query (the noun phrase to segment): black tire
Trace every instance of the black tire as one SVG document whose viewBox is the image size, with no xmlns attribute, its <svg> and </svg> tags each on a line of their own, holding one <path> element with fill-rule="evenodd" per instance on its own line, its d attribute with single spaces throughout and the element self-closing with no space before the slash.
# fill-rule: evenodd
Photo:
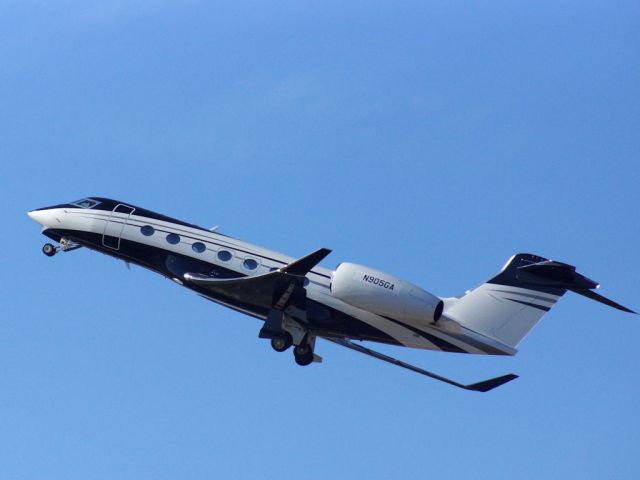
<svg viewBox="0 0 640 480">
<path fill-rule="evenodd" d="M 287 332 L 285 332 L 281 335 L 271 339 L 271 345 L 274 350 L 278 352 L 283 352 L 290 348 L 293 342 L 291 335 Z"/>
<path fill-rule="evenodd" d="M 56 253 L 56 249 L 52 244 L 48 243 L 41 248 L 43 252 L 46 256 L 50 257 L 54 256 Z"/>
<path fill-rule="evenodd" d="M 295 361 L 298 365 L 305 366 L 310 365 L 313 361 L 313 357 L 314 355 L 310 345 L 306 343 L 302 343 L 294 348 L 294 355 Z"/>
<path fill-rule="evenodd" d="M 313 363 L 313 352 L 310 351 L 307 355 L 300 356 L 296 355 L 294 356 L 295 360 L 296 363 L 301 366 L 307 366 Z"/>
<path fill-rule="evenodd" d="M 305 342 L 304 342 L 299 345 L 297 345 L 294 349 L 294 355 L 297 356 L 306 356 L 311 350 L 311 348 L 309 344 Z"/>
</svg>

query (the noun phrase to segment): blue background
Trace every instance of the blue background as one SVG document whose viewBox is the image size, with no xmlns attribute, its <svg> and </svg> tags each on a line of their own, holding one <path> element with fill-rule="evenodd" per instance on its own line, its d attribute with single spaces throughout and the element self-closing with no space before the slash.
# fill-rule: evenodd
<svg viewBox="0 0 640 480">
<path fill-rule="evenodd" d="M 514 252 L 530 252 L 568 262 L 604 285 L 600 292 L 639 310 L 639 287 L 640 9 L 638 2 L 307 2 L 3 2 L 0 6 L 0 169 L 4 242 L 0 331 L 0 479 L 400 478 L 639 478 L 638 318 L 568 294 L 526 340 L 515 358 L 495 358 L 380 347 L 385 352 L 465 382 L 515 371 L 521 378 L 488 394 L 460 391 L 322 341 L 317 346 L 326 363 L 302 369 L 257 338 L 258 321 L 202 300 L 161 277 L 85 249 L 48 259 L 39 250 L 45 239 L 26 214 L 28 210 L 92 195 L 116 198 L 205 226 L 221 225 L 221 232 L 299 257 L 323 245 L 334 251 L 323 263 L 330 268 L 345 260 L 363 263 L 399 275 L 441 296 L 458 295 L 491 277 Z"/>
</svg>

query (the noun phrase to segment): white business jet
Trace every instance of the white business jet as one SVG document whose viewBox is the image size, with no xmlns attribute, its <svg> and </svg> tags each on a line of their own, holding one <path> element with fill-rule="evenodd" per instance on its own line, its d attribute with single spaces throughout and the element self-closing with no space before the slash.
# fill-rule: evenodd
<svg viewBox="0 0 640 480">
<path fill-rule="evenodd" d="M 258 336 L 269 340 L 274 350 L 282 352 L 292 347 L 296 363 L 303 366 L 322 361 L 315 353 L 316 339 L 320 338 L 466 390 L 486 392 L 518 377 L 511 374 L 476 383 L 465 385 L 372 350 L 354 341 L 369 341 L 423 349 L 462 353 L 497 355 L 515 355 L 522 339 L 568 290 L 626 312 L 635 312 L 596 293 L 598 284 L 580 274 L 570 265 L 529 254 L 518 254 L 511 257 L 497 275 L 461 297 L 438 297 L 400 278 L 362 265 L 342 263 L 333 271 L 317 265 L 332 251 L 324 248 L 297 259 L 244 242 L 217 232 L 178 220 L 129 204 L 105 198 L 93 197 L 30 211 L 27 215 L 43 226 L 42 233 L 59 245 L 45 244 L 42 251 L 48 256 L 86 247 L 152 270 L 210 300 L 265 321 Z"/>
</svg>

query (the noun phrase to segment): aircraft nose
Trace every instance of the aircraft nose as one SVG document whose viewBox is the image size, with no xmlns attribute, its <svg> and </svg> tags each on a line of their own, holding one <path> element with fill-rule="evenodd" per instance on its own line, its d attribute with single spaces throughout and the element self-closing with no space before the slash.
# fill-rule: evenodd
<svg viewBox="0 0 640 480">
<path fill-rule="evenodd" d="M 49 208 L 40 208 L 42 209 L 37 209 L 27 212 L 28 216 L 32 219 L 38 223 L 43 226 L 51 226 L 52 220 L 56 220 L 52 217 L 53 209 Z"/>
<path fill-rule="evenodd" d="M 27 212 L 28 215 L 31 219 L 44 226 L 44 218 L 46 215 L 44 210 L 34 210 Z"/>
</svg>

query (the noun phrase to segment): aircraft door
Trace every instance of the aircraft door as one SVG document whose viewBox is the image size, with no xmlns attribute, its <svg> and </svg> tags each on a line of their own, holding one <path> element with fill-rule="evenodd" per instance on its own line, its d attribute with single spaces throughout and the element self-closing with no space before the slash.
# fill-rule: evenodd
<svg viewBox="0 0 640 480">
<path fill-rule="evenodd" d="M 121 237 L 125 227 L 126 226 L 131 215 L 135 209 L 129 206 L 121 204 L 118 204 L 112 211 L 108 221 L 107 221 L 104 229 L 102 242 L 104 246 L 111 248 L 115 250 L 120 250 L 120 245 Z"/>
</svg>

